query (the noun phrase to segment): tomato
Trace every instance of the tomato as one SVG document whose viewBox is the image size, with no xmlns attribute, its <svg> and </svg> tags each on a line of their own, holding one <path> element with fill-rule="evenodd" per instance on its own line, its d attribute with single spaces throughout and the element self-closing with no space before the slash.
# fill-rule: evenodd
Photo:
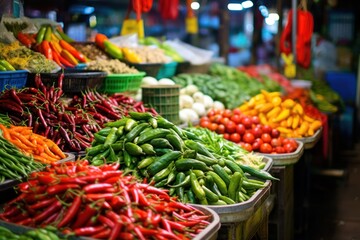
<svg viewBox="0 0 360 240">
<path fill-rule="evenodd" d="M 210 121 L 210 118 L 208 116 L 204 116 L 200 118 L 200 122 L 203 121 Z"/>
<path fill-rule="evenodd" d="M 224 139 L 229 140 L 230 138 L 230 134 L 228 133 L 224 133 L 223 136 Z"/>
<path fill-rule="evenodd" d="M 272 128 L 268 125 L 263 125 L 262 128 L 263 133 L 267 133 L 270 134 L 272 130 Z"/>
<path fill-rule="evenodd" d="M 270 153 L 272 152 L 272 148 L 270 144 L 268 143 L 264 143 L 260 145 L 260 152 L 263 153 Z"/>
<path fill-rule="evenodd" d="M 275 146 L 275 152 L 279 154 L 281 154 L 285 153 L 285 149 L 281 146 L 277 146 L 276 148 Z"/>
<path fill-rule="evenodd" d="M 236 132 L 236 124 L 230 120 L 225 126 L 226 128 L 226 132 L 228 133 L 232 133 Z"/>
<path fill-rule="evenodd" d="M 238 124 L 236 127 L 236 132 L 240 134 L 241 135 L 243 135 L 245 133 L 246 129 L 244 125 L 242 124 Z"/>
<path fill-rule="evenodd" d="M 220 121 L 220 123 L 226 126 L 227 123 L 230 122 L 230 119 L 226 117 L 223 117 Z"/>
<path fill-rule="evenodd" d="M 298 144 L 295 139 L 289 139 L 289 142 L 296 150 L 298 146 Z"/>
<path fill-rule="evenodd" d="M 246 132 L 243 136 L 242 138 L 245 143 L 253 144 L 252 143 L 254 142 L 255 138 L 253 134 L 249 132 Z"/>
<path fill-rule="evenodd" d="M 252 127 L 252 123 L 251 118 L 246 116 L 247 117 L 242 118 L 241 123 L 246 127 L 244 128 L 248 129 Z"/>
<path fill-rule="evenodd" d="M 234 115 L 230 118 L 232 122 L 233 121 L 236 125 L 237 124 L 241 123 L 241 119 L 242 120 L 240 116 L 241 115 Z"/>
<path fill-rule="evenodd" d="M 242 114 L 241 113 L 240 109 L 238 108 L 237 108 L 233 110 L 233 114 L 238 115 Z"/>
<path fill-rule="evenodd" d="M 210 121 L 204 120 L 202 121 L 200 121 L 200 126 L 204 128 L 208 128 L 208 126 L 212 123 Z"/>
<path fill-rule="evenodd" d="M 280 134 L 279 130 L 275 129 L 272 129 L 271 132 L 271 137 L 276 138 L 277 138 L 281 135 Z"/>
<path fill-rule="evenodd" d="M 241 139 L 241 136 L 237 133 L 234 133 L 230 134 L 230 141 L 237 143 L 239 143 Z"/>
<path fill-rule="evenodd" d="M 215 114 L 217 114 L 222 115 L 224 111 L 225 110 L 219 109 L 215 109 Z"/>
<path fill-rule="evenodd" d="M 262 134 L 262 129 L 259 127 L 255 126 L 252 130 L 252 132 L 255 138 L 260 138 Z"/>
<path fill-rule="evenodd" d="M 286 153 L 290 153 L 295 151 L 296 149 L 291 143 L 287 143 L 283 145 L 284 148 Z"/>
<path fill-rule="evenodd" d="M 223 124 L 219 124 L 216 130 L 216 133 L 221 134 L 225 133 L 225 126 Z"/>
<path fill-rule="evenodd" d="M 207 114 L 208 117 L 214 116 L 215 114 L 215 110 L 214 109 L 210 109 Z"/>
<path fill-rule="evenodd" d="M 220 123 L 223 117 L 221 116 L 223 115 L 217 114 L 211 117 L 210 118 L 211 122 L 216 123 Z"/>
<path fill-rule="evenodd" d="M 218 124 L 216 123 L 213 123 L 209 124 L 208 130 L 209 129 L 212 131 L 216 131 L 218 126 Z"/>
<path fill-rule="evenodd" d="M 253 141 L 255 142 L 259 142 L 260 145 L 264 143 L 262 139 L 261 138 L 257 138 Z"/>
<path fill-rule="evenodd" d="M 287 138 L 283 138 L 282 143 L 282 145 L 284 145 L 290 142 L 288 141 L 291 139 Z"/>
<path fill-rule="evenodd" d="M 253 150 L 259 150 L 260 149 L 260 145 L 262 145 L 258 142 L 260 141 L 254 141 L 254 143 L 252 145 Z"/>
<path fill-rule="evenodd" d="M 264 133 L 261 135 L 261 139 L 262 139 L 264 143 L 270 143 L 272 138 L 271 137 L 269 133 Z"/>
<path fill-rule="evenodd" d="M 252 116 L 251 119 L 253 124 L 259 124 L 260 122 L 259 117 L 257 116 Z"/>
<path fill-rule="evenodd" d="M 225 109 L 224 111 L 223 109 L 222 116 L 225 117 L 226 117 L 230 119 L 232 115 L 233 115 L 231 110 L 229 109 Z"/>
<path fill-rule="evenodd" d="M 278 138 L 274 138 L 272 139 L 271 140 L 271 146 L 275 148 L 276 147 L 281 146 L 281 143 L 280 143 Z"/>
<path fill-rule="evenodd" d="M 248 151 L 250 152 L 253 151 L 252 145 L 249 143 L 244 143 L 244 144 L 243 148 Z"/>
</svg>

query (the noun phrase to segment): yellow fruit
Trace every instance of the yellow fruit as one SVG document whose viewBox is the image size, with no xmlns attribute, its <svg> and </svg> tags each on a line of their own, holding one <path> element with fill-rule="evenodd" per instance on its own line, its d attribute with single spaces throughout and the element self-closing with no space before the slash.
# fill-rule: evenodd
<svg viewBox="0 0 360 240">
<path fill-rule="evenodd" d="M 300 116 L 297 114 L 293 116 L 292 127 L 292 129 L 296 129 L 298 127 L 300 120 Z"/>
<path fill-rule="evenodd" d="M 287 119 L 287 127 L 290 128 L 292 127 L 293 117 L 291 116 L 290 115 Z"/>
<path fill-rule="evenodd" d="M 276 128 L 279 132 L 284 134 L 288 134 L 292 132 L 291 130 L 285 127 L 280 127 Z"/>
<path fill-rule="evenodd" d="M 272 103 L 266 103 L 264 104 L 259 108 L 259 112 L 266 113 L 273 109 L 273 107 L 274 107 Z"/>
<path fill-rule="evenodd" d="M 273 97 L 271 100 L 271 102 L 274 106 L 275 107 L 280 105 L 282 101 L 280 97 L 276 96 L 277 97 Z"/>
<path fill-rule="evenodd" d="M 288 118 L 290 114 L 290 110 L 286 108 L 282 110 L 279 114 L 274 120 L 274 122 L 279 122 L 283 120 Z"/>
<path fill-rule="evenodd" d="M 242 104 L 239 108 L 241 112 L 243 112 L 249 110 L 249 106 L 248 103 L 243 103 L 245 104 Z"/>
<path fill-rule="evenodd" d="M 307 121 L 311 123 L 315 121 L 316 120 L 312 118 L 307 115 L 304 115 L 303 118 L 306 122 Z"/>
<path fill-rule="evenodd" d="M 294 107 L 292 108 L 292 112 L 295 113 L 300 114 L 298 115 L 303 115 L 304 113 L 303 107 L 300 105 L 302 104 L 296 103 Z"/>
<path fill-rule="evenodd" d="M 298 133 L 302 135 L 303 135 L 307 132 L 309 127 L 309 123 L 306 121 L 304 121 L 300 126 L 300 128 L 298 128 Z"/>
<path fill-rule="evenodd" d="M 316 120 L 311 123 L 309 128 L 310 128 L 314 131 L 318 130 L 322 125 L 321 121 L 317 120 Z"/>
<path fill-rule="evenodd" d="M 253 97 L 255 100 L 256 101 L 264 100 L 265 98 L 265 96 L 264 95 L 260 93 L 261 94 L 258 94 Z"/>
<path fill-rule="evenodd" d="M 271 118 L 275 117 L 274 118 L 281 112 L 281 108 L 278 106 L 276 107 L 275 107 L 266 114 L 267 118 Z"/>
<path fill-rule="evenodd" d="M 281 103 L 282 106 L 289 109 L 293 108 L 296 104 L 297 103 L 293 100 L 291 99 L 287 99 Z"/>
</svg>

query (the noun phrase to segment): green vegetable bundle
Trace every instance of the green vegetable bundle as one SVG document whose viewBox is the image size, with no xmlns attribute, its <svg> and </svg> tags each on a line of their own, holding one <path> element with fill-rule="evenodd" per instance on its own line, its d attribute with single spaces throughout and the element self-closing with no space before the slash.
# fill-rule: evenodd
<svg viewBox="0 0 360 240">
<path fill-rule="evenodd" d="M 2 226 L 0 226 L 0 240 L 11 240 L 15 239 L 24 240 L 58 240 L 63 239 L 65 238 L 60 238 L 56 233 L 57 229 L 49 226 L 45 228 L 32 229 L 22 234 L 18 234 Z"/>
<path fill-rule="evenodd" d="M 185 202 L 206 204 L 232 204 L 249 199 L 254 192 L 265 186 L 264 180 L 276 180 L 269 173 L 240 163 L 229 157 L 222 157 L 206 146 L 196 133 L 178 128 L 176 125 L 161 117 L 154 117 L 149 113 L 130 112 L 129 116 L 114 122 L 107 123 L 105 128 L 95 134 L 95 140 L 90 148 L 86 149 L 86 157 L 94 166 L 112 162 L 119 162 L 125 173 L 131 173 L 141 179 L 147 178 L 155 187 L 168 188 L 171 196 L 178 196 L 180 201 Z"/>
</svg>

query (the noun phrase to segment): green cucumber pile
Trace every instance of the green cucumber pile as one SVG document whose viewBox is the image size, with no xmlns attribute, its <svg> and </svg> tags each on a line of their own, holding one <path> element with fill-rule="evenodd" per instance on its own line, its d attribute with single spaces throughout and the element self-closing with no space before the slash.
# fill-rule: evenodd
<svg viewBox="0 0 360 240">
<path fill-rule="evenodd" d="M 168 189 L 171 196 L 177 196 L 181 202 L 208 205 L 222 205 L 239 203 L 248 200 L 257 190 L 266 186 L 265 180 L 277 180 L 268 173 L 245 164 L 240 163 L 231 157 L 221 156 L 212 149 L 208 147 L 195 132 L 182 129 L 160 116 L 154 117 L 149 113 L 129 112 L 129 116 L 113 122 L 105 123 L 106 127 L 95 134 L 95 140 L 90 148 L 86 149 L 86 158 L 94 165 L 100 165 L 113 162 L 120 163 L 120 168 L 126 173 L 130 173 L 142 180 L 146 180 L 156 187 Z"/>
</svg>

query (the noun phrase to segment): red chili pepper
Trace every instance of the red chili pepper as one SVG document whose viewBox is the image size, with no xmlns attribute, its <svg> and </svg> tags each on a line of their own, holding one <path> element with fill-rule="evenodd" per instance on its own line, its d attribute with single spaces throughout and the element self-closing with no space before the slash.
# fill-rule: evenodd
<svg viewBox="0 0 360 240">
<path fill-rule="evenodd" d="M 60 228 L 61 228 L 68 225 L 77 214 L 81 204 L 81 196 L 79 195 L 75 197 L 71 205 L 68 209 L 63 219 L 58 223 L 57 227 Z"/>
<path fill-rule="evenodd" d="M 68 190 L 69 189 L 79 189 L 80 187 L 80 185 L 76 184 L 57 184 L 59 185 L 50 186 L 48 187 L 47 192 L 50 196 L 51 195 L 62 193 Z"/>
<path fill-rule="evenodd" d="M 107 239 L 109 238 L 111 233 L 111 229 L 109 228 L 107 228 L 102 231 L 98 233 L 91 236 L 91 238 L 98 239 Z"/>
<path fill-rule="evenodd" d="M 135 238 L 133 234 L 128 232 L 120 232 L 118 235 L 118 239 L 127 240 L 133 240 Z"/>
<path fill-rule="evenodd" d="M 63 208 L 62 210 L 54 213 L 49 217 L 47 219 L 43 221 L 41 225 L 44 226 L 46 226 L 51 224 L 55 222 L 56 220 L 57 222 L 58 217 L 61 216 L 62 216 L 63 210 L 62 212 Z"/>
<path fill-rule="evenodd" d="M 91 193 L 102 192 L 109 188 L 113 188 L 112 184 L 106 183 L 93 183 L 95 184 L 90 184 L 85 186 L 83 189 L 85 192 L 86 193 Z"/>
<path fill-rule="evenodd" d="M 147 199 L 143 192 L 139 189 L 136 189 L 138 193 L 139 203 L 143 206 L 150 206 L 150 204 Z"/>
<path fill-rule="evenodd" d="M 184 233 L 186 229 L 186 226 L 183 225 L 178 222 L 175 222 L 170 220 L 166 220 L 170 226 L 171 228 L 172 229 L 182 233 Z"/>
<path fill-rule="evenodd" d="M 98 219 L 102 224 L 111 228 L 113 228 L 115 226 L 115 222 L 114 222 L 109 218 L 106 217 L 102 215 L 100 215 L 99 214 Z"/>
<path fill-rule="evenodd" d="M 118 196 L 114 196 L 111 201 L 110 204 L 112 208 L 116 209 L 121 208 L 125 206 L 126 206 L 126 202 L 125 201 L 122 197 Z"/>
<path fill-rule="evenodd" d="M 19 225 L 30 226 L 32 226 L 34 223 L 33 219 L 29 217 L 27 218 L 26 218 L 20 221 L 16 222 L 15 223 Z"/>
<path fill-rule="evenodd" d="M 136 203 L 137 205 L 139 202 L 139 197 L 138 193 L 137 188 L 132 187 L 132 188 L 129 189 L 129 191 L 132 196 L 132 202 Z"/>
<path fill-rule="evenodd" d="M 85 227 L 74 229 L 74 234 L 78 236 L 90 236 L 98 233 L 106 229 L 106 227 L 104 226 L 93 226 L 89 227 Z"/>
<path fill-rule="evenodd" d="M 72 226 L 72 229 L 74 229 L 78 228 L 83 227 L 86 222 L 99 210 L 90 205 L 92 204 L 87 204 L 82 212 L 80 212 L 75 222 Z"/>
<path fill-rule="evenodd" d="M 93 201 L 100 200 L 100 199 L 111 200 L 113 198 L 114 194 L 112 193 L 92 193 L 84 195 L 86 199 Z"/>
<path fill-rule="evenodd" d="M 47 218 L 52 214 L 58 211 L 62 208 L 62 205 L 60 201 L 56 201 L 55 203 L 47 208 L 42 212 L 38 215 L 34 217 L 34 221 L 37 223 L 39 223 L 43 221 Z"/>
<path fill-rule="evenodd" d="M 115 225 L 112 230 L 110 235 L 109 240 L 113 240 L 117 239 L 123 225 L 120 221 L 116 221 L 118 222 L 115 222 Z"/>
<path fill-rule="evenodd" d="M 16 206 L 12 206 L 12 207 L 8 209 L 4 212 L 0 214 L 1 219 L 2 217 L 6 217 L 4 218 L 12 217 L 14 215 L 16 215 L 20 213 L 21 212 L 20 208 L 19 208 Z"/>
<path fill-rule="evenodd" d="M 48 206 L 55 202 L 57 199 L 55 197 L 51 197 L 53 198 L 43 200 L 36 203 L 32 205 L 28 205 L 28 208 L 34 210 L 40 209 Z"/>
</svg>

